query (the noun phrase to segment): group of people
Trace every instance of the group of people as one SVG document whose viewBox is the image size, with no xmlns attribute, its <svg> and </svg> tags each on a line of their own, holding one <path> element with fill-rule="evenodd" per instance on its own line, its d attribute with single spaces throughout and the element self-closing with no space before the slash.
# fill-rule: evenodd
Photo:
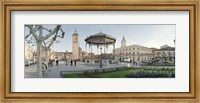
<svg viewBox="0 0 200 103">
<path fill-rule="evenodd" d="M 53 62 L 55 62 L 55 60 L 53 59 L 49 59 L 48 66 L 53 66 Z"/>
<path fill-rule="evenodd" d="M 59 60 L 51 59 L 49 59 L 48 66 L 53 66 L 53 62 L 56 62 L 56 66 L 58 66 L 59 62 Z"/>
<path fill-rule="evenodd" d="M 133 65 L 136 65 L 137 67 L 137 62 L 133 61 Z"/>
<path fill-rule="evenodd" d="M 76 67 L 76 60 L 71 60 L 70 63 L 71 61 L 71 66 L 73 66 L 73 63 Z M 68 65 L 68 60 L 66 60 L 66 65 Z"/>
<path fill-rule="evenodd" d="M 51 59 L 49 59 L 48 66 L 53 66 L 54 61 L 55 62 L 57 67 L 59 63 L 59 60 Z M 76 60 L 71 60 L 70 63 L 71 61 L 71 65 L 72 67 L 74 63 L 74 66 L 76 66 L 77 62 Z M 68 60 L 66 60 L 66 65 L 68 65 Z"/>
</svg>

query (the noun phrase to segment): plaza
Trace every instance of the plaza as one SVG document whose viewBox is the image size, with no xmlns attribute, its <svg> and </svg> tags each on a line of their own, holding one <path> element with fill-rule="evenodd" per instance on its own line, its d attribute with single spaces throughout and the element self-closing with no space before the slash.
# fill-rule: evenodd
<svg viewBox="0 0 200 103">
<path fill-rule="evenodd" d="M 101 69 L 98 65 L 92 65 L 85 63 L 81 62 L 77 62 L 77 65 L 75 66 L 71 66 L 71 64 L 66 65 L 65 62 L 60 62 L 57 67 L 55 63 L 54 62 L 53 66 L 49 67 L 49 70 L 43 72 L 43 78 L 62 78 L 61 76 L 61 72 L 81 72 L 89 70 L 107 69 L 111 68 L 124 67 L 143 68 L 153 68 L 157 69 L 162 68 L 170 68 L 174 69 L 176 67 L 172 66 L 153 66 L 155 67 L 149 66 L 142 66 L 136 65 L 138 66 L 131 64 L 133 63 L 125 63 L 115 64 L 107 66 L 103 66 Z M 25 78 L 37 78 L 37 68 L 36 63 L 35 65 L 25 66 Z"/>
<path fill-rule="evenodd" d="M 59 66 L 56 66 L 55 62 L 54 65 L 50 67 L 49 66 L 49 70 L 44 72 L 43 73 L 43 78 L 61 78 L 60 72 L 63 71 L 69 72 L 76 71 L 78 72 L 79 71 L 91 70 L 98 69 L 102 69 L 97 65 L 92 65 L 81 62 L 77 62 L 77 65 L 75 66 L 73 65 L 72 67 L 71 64 L 66 65 L 65 62 L 61 62 L 57 65 Z M 25 66 L 25 78 L 37 78 L 37 67 L 36 65 L 33 65 L 29 66 Z M 104 69 L 117 67 L 121 66 L 122 67 L 128 66 L 127 67 L 131 65 L 130 63 L 122 63 L 118 65 L 113 65 L 105 66 L 101 67 Z"/>
<path fill-rule="evenodd" d="M 94 33 L 90 35 L 89 34 L 84 38 L 81 37 L 80 32 L 75 29 L 71 36 L 71 42 L 67 41 L 63 41 L 64 45 L 69 49 L 65 50 L 59 51 L 54 50 L 51 46 L 57 43 L 57 47 L 62 47 L 60 45 L 60 41 L 56 41 L 56 36 L 58 37 L 64 38 L 64 32 L 61 28 L 61 24 L 56 26 L 55 30 L 61 30 L 61 35 L 57 36 L 57 34 L 48 42 L 39 45 L 40 50 L 33 50 L 31 46 L 29 45 L 30 41 L 29 42 L 25 42 L 27 46 L 25 46 L 25 58 L 28 62 L 25 68 L 25 78 L 62 78 L 62 73 L 69 73 L 78 72 L 82 73 L 86 71 L 105 70 L 113 69 L 118 68 L 147 68 L 154 69 L 167 68 L 171 68 L 175 69 L 175 47 L 170 46 L 166 44 L 159 48 L 143 46 L 138 44 L 133 44 L 127 43 L 126 37 L 123 35 L 122 39 L 117 39 L 114 33 L 114 36 L 110 34 L 101 31 Z M 40 25 L 34 27 L 44 27 Z M 175 40 L 169 40 L 173 41 L 175 45 Z M 121 42 L 121 46 L 119 45 L 120 40 Z M 37 74 L 41 74 L 38 77 Z M 43 29 L 48 30 L 49 29 Z M 48 31 L 51 32 L 51 30 Z M 72 44 L 71 45 L 66 44 Z M 58 66 L 55 65 L 58 64 Z"/>
</svg>

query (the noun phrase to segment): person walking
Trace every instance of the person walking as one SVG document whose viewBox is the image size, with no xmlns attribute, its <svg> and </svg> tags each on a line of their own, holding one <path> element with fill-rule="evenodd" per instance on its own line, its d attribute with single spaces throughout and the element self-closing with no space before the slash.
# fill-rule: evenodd
<svg viewBox="0 0 200 103">
<path fill-rule="evenodd" d="M 56 66 L 58 66 L 58 60 L 54 61 L 56 62 Z"/>
<path fill-rule="evenodd" d="M 71 67 L 73 65 L 73 61 L 71 59 Z"/>
<path fill-rule="evenodd" d="M 74 60 L 74 63 L 76 67 L 76 60 Z"/>
<path fill-rule="evenodd" d="M 133 61 L 133 65 L 137 64 L 135 63 L 137 62 Z"/>
</svg>

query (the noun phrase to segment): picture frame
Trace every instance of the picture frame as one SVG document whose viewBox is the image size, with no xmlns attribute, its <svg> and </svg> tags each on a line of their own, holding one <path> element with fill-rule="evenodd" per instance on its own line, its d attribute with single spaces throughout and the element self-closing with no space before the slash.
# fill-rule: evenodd
<svg viewBox="0 0 200 103">
<path fill-rule="evenodd" d="M 1 13 L 2 17 L 1 22 L 2 20 L 1 45 L 1 70 L 0 74 L 1 74 L 1 89 L 1 99 L 6 102 L 12 101 L 25 100 L 44 100 L 48 101 L 55 100 L 60 100 L 62 103 L 62 99 L 66 99 L 70 101 L 74 100 L 74 102 L 83 102 L 82 99 L 89 101 L 91 100 L 96 101 L 105 102 L 106 98 L 109 101 L 123 102 L 126 101 L 143 102 L 147 101 L 154 102 L 159 100 L 160 102 L 164 100 L 166 101 L 183 102 L 199 102 L 199 87 L 198 89 L 199 83 L 199 62 L 198 64 L 199 57 L 198 53 L 199 49 L 198 47 L 199 43 L 198 41 L 199 39 L 198 35 L 199 31 L 198 27 L 199 23 L 199 13 L 197 12 L 199 9 L 199 1 L 190 2 L 189 0 L 184 2 L 168 2 L 153 0 L 149 3 L 145 2 L 128 0 L 128 1 L 119 0 L 115 1 L 97 1 L 99 0 L 91 1 L 72 1 L 50 2 L 47 0 L 44 2 L 36 2 L 32 1 L 28 2 L 20 1 L 17 0 L 12 2 L 6 1 L 1 2 L 2 8 L 1 8 L 3 12 Z M 189 32 L 190 36 L 189 41 L 190 50 L 189 54 L 190 74 L 190 80 L 189 82 L 190 92 L 186 93 L 155 93 L 151 92 L 147 93 L 114 93 L 71 93 L 56 93 L 50 92 L 42 93 L 38 92 L 34 93 L 25 93 L 21 92 L 15 93 L 11 92 L 11 11 L 28 11 L 26 10 L 35 11 L 63 11 L 67 10 L 76 11 L 78 10 L 83 11 L 91 11 L 89 10 L 96 11 L 130 11 L 134 10 L 141 11 L 189 11 L 189 26 L 190 24 Z"/>
</svg>

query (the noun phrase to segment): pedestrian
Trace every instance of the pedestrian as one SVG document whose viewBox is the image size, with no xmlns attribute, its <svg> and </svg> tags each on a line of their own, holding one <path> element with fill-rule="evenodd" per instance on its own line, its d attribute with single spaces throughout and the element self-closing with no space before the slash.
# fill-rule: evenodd
<svg viewBox="0 0 200 103">
<path fill-rule="evenodd" d="M 59 62 L 57 59 L 56 62 L 57 67 Z"/>
<path fill-rule="evenodd" d="M 74 60 L 74 63 L 76 67 L 76 60 Z"/>
<path fill-rule="evenodd" d="M 137 64 L 135 63 L 137 62 L 133 61 L 133 65 Z"/>
<path fill-rule="evenodd" d="M 73 61 L 71 59 L 71 67 L 73 65 Z"/>
</svg>

